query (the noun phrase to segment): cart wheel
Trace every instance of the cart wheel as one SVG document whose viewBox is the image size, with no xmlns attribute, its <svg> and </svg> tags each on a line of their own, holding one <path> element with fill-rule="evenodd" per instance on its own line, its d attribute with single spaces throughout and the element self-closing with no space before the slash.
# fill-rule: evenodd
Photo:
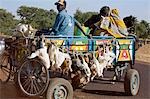
<svg viewBox="0 0 150 99">
<path fill-rule="evenodd" d="M 61 78 L 54 78 L 50 80 L 49 86 L 47 92 L 46 99 L 73 99 L 73 89 L 69 81 L 66 80 Z"/>
<path fill-rule="evenodd" d="M 137 95 L 137 94 L 139 90 L 140 83 L 140 79 L 138 71 L 134 69 L 129 69 L 126 74 L 125 76 L 124 87 L 125 93 L 128 95 L 133 95 L 131 96 Z"/>
<path fill-rule="evenodd" d="M 0 53 L 0 73 L 1 77 L 0 75 L 0 81 L 3 83 L 7 83 L 9 80 L 11 75 L 12 67 L 10 64 L 12 64 L 9 62 L 11 62 L 8 54 L 6 54 L 8 53 L 4 51 L 1 55 Z"/>
<path fill-rule="evenodd" d="M 23 63 L 18 72 L 18 82 L 21 89 L 25 94 L 29 96 L 33 96 L 42 95 L 44 93 L 48 86 L 49 81 L 49 77 L 48 68 L 47 70 L 46 66 L 43 65 L 40 60 L 36 59 L 30 59 L 32 60 L 28 60 Z"/>
</svg>

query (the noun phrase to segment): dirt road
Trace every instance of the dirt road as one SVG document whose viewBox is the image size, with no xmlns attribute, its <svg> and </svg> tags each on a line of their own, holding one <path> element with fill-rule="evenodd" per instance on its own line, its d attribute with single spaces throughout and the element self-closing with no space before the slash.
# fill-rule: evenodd
<svg viewBox="0 0 150 99">
<path fill-rule="evenodd" d="M 74 99 L 150 99 L 150 64 L 147 63 L 137 62 L 134 67 L 135 68 L 139 71 L 141 80 L 140 88 L 139 93 L 137 96 L 126 96 L 124 92 L 124 89 L 123 82 L 117 82 L 116 84 L 112 84 L 109 82 L 104 81 L 94 80 L 94 82 L 89 83 L 83 90 L 79 89 L 74 92 Z M 41 97 L 27 97 L 22 94 L 20 90 L 16 90 L 18 89 L 14 86 L 13 82 L 10 82 L 6 84 L 0 84 L 0 99 L 44 99 Z"/>
</svg>

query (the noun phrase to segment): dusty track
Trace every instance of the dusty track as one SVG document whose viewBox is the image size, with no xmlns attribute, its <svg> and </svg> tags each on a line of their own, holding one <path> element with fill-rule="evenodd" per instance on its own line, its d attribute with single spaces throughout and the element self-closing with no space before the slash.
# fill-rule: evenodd
<svg viewBox="0 0 150 99">
<path fill-rule="evenodd" d="M 94 82 L 89 83 L 83 90 L 79 89 L 74 92 L 74 99 L 111 99 L 109 98 L 114 99 L 150 99 L 150 68 L 150 64 L 141 62 L 137 62 L 134 67 L 135 68 L 139 71 L 141 79 L 141 83 L 139 93 L 137 96 L 126 96 L 124 92 L 124 89 L 123 82 L 117 82 L 116 84 L 112 84 L 109 82 L 104 81 L 94 80 Z M 44 99 L 41 97 L 26 97 L 25 94 L 24 96 L 20 90 L 16 90 L 18 89 L 14 86 L 13 82 L 10 82 L 6 84 L 1 84 L 0 82 L 0 99 Z M 112 74 L 107 72 L 108 76 Z"/>
</svg>

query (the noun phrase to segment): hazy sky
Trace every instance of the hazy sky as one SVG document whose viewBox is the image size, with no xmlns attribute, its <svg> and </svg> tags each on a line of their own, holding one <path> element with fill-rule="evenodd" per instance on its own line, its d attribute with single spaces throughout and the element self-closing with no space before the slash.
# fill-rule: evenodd
<svg viewBox="0 0 150 99">
<path fill-rule="evenodd" d="M 100 8 L 103 6 L 110 6 L 110 8 L 118 8 L 120 12 L 120 15 L 122 18 L 126 16 L 132 15 L 137 17 L 139 21 L 140 20 L 145 20 L 150 22 L 150 0 L 66 0 L 67 2 L 67 9 L 69 14 L 73 15 L 76 11 L 78 9 L 79 9 L 84 12 L 91 11 L 99 12 Z M 56 5 L 55 7 L 54 3 L 59 0 L 0 0 L 0 8 L 6 9 L 10 12 L 12 12 L 15 16 L 17 10 L 21 5 L 32 6 L 41 8 L 46 9 L 48 10 L 53 9 L 56 11 Z"/>
</svg>

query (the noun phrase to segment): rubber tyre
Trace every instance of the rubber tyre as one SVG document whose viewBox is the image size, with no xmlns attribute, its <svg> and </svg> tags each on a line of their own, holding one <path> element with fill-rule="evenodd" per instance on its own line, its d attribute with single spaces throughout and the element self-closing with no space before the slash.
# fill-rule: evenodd
<svg viewBox="0 0 150 99">
<path fill-rule="evenodd" d="M 125 77 L 124 86 L 125 93 L 128 95 L 133 96 L 137 95 L 139 90 L 140 84 L 140 77 L 138 71 L 134 69 L 129 69 L 126 73 Z"/>
<path fill-rule="evenodd" d="M 73 99 L 73 90 L 72 86 L 69 81 L 66 80 L 62 78 L 55 78 L 51 79 L 47 90 L 46 99 Z M 61 97 L 62 96 L 58 97 L 60 95 L 55 93 L 59 92 L 57 93 L 62 92 L 63 92 L 64 95 Z"/>
</svg>

